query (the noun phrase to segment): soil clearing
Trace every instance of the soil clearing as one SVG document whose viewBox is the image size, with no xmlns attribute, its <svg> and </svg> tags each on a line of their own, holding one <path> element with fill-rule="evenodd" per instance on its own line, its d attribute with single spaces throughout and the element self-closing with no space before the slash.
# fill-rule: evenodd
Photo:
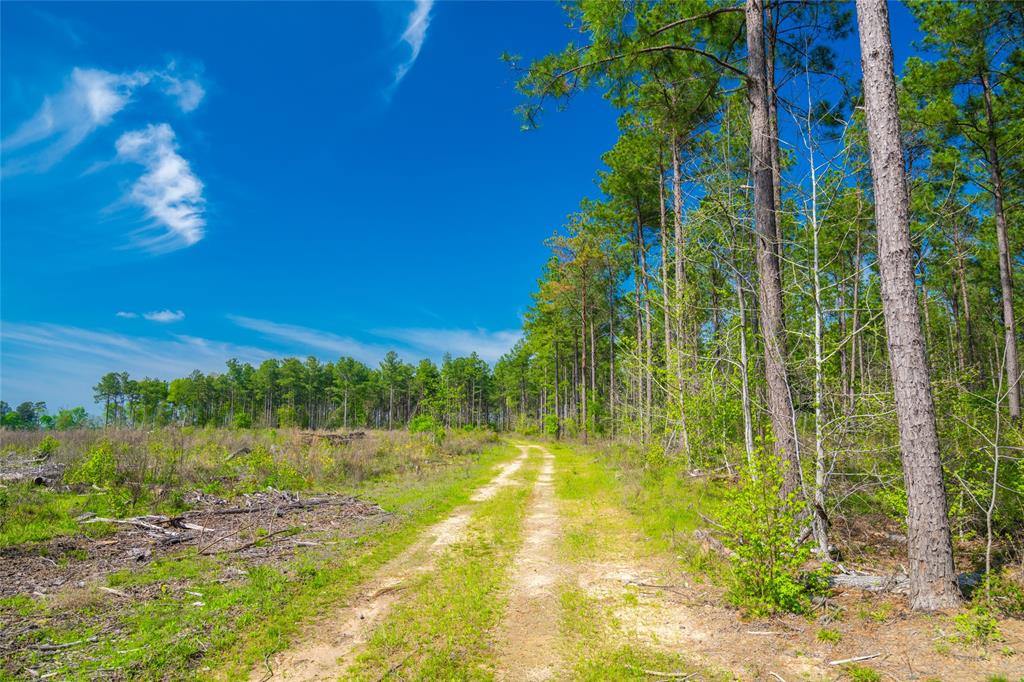
<svg viewBox="0 0 1024 682">
<path fill-rule="evenodd" d="M 557 585 L 563 570 L 557 559 L 557 546 L 560 524 L 554 492 L 554 456 L 543 449 L 543 464 L 535 486 L 524 528 L 523 545 L 513 564 L 506 614 L 498 636 L 500 647 L 497 679 L 509 682 L 527 682 L 550 679 L 559 668 L 559 647 L 552 642 L 557 639 L 559 610 Z"/>
<path fill-rule="evenodd" d="M 899 606 L 899 597 L 840 592 L 831 602 L 845 610 L 845 616 L 834 620 L 782 617 L 764 621 L 744 621 L 736 610 L 726 608 L 720 588 L 693 582 L 670 556 L 638 550 L 645 541 L 620 505 L 597 501 L 589 512 L 602 528 L 619 528 L 598 536 L 605 550 L 601 560 L 571 562 L 559 556 L 559 543 L 567 529 L 555 490 L 556 476 L 572 474 L 556 467 L 555 456 L 542 447 L 543 465 L 533 488 L 523 528 L 523 541 L 509 572 L 504 617 L 495 634 L 495 678 L 504 682 L 570 679 L 560 627 L 560 594 L 563 589 L 581 590 L 614 620 L 616 641 L 592 644 L 636 645 L 684 657 L 708 673 L 693 673 L 688 679 L 797 680 L 842 680 L 844 670 L 831 661 L 867 656 L 865 663 L 894 680 L 982 680 L 994 674 L 1018 675 L 1024 638 L 1020 622 L 1005 622 L 1003 650 L 981 655 L 938 646 L 951 632 L 949 617 L 912 615 Z M 434 569 L 440 552 L 462 538 L 477 503 L 491 498 L 502 487 L 514 484 L 513 477 L 528 456 L 528 446 L 520 446 L 520 456 L 503 466 L 495 479 L 472 494 L 472 502 L 425 531 L 414 544 L 382 568 L 350 604 L 322 616 L 309 626 L 299 645 L 272 658 L 252 672 L 250 680 L 344 680 L 345 673 L 390 610 L 403 598 L 403 589 L 414 578 Z M 840 643 L 817 642 L 816 633 L 824 626 L 843 633 Z M 866 602 L 877 613 L 880 604 L 888 604 L 884 622 L 863 617 Z M 392 675 L 403 680 L 400 670 Z"/>
<path fill-rule="evenodd" d="M 411 579 L 433 569 L 437 557 L 445 548 L 460 540 L 472 515 L 474 504 L 490 499 L 502 488 L 513 484 L 512 476 L 519 470 L 529 454 L 527 446 L 519 446 L 521 453 L 517 458 L 503 465 L 495 478 L 472 495 L 470 504 L 459 509 L 447 518 L 424 531 L 419 540 L 385 565 L 373 579 L 363 585 L 351 603 L 317 619 L 307 628 L 298 645 L 273 657 L 252 671 L 249 680 L 260 681 L 275 679 L 294 681 L 336 680 L 342 677 L 374 630 L 401 597 L 401 592 Z"/>
<path fill-rule="evenodd" d="M 359 535 L 369 527 L 385 521 L 391 516 L 378 506 L 348 496 L 328 495 L 306 498 L 280 491 L 244 495 L 232 501 L 195 491 L 186 495 L 185 502 L 195 508 L 175 517 L 147 516 L 111 523 L 117 531 L 95 538 L 79 535 L 55 538 L 49 541 L 0 549 L 0 598 L 21 594 L 47 596 L 68 588 L 83 588 L 119 570 L 137 570 L 153 560 L 193 546 L 202 554 L 230 554 L 249 565 L 271 562 L 291 554 L 297 546 L 317 546 L 321 534 Z M 90 515 L 82 515 L 82 524 L 102 521 Z"/>
</svg>

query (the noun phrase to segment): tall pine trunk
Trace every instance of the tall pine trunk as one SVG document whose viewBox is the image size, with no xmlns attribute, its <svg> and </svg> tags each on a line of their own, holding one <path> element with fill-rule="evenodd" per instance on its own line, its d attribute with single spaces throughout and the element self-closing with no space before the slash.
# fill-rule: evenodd
<svg viewBox="0 0 1024 682">
<path fill-rule="evenodd" d="M 776 456 L 789 464 L 785 469 L 784 494 L 800 491 L 799 459 L 786 365 L 786 344 L 783 313 L 783 298 L 777 251 L 777 234 L 775 220 L 775 197 L 771 153 L 771 140 L 765 58 L 763 0 L 746 0 L 746 26 L 748 51 L 747 94 L 751 134 L 751 167 L 754 191 L 754 216 L 757 240 L 757 265 L 759 280 L 759 313 L 764 344 L 767 399 L 771 420 Z"/>
<path fill-rule="evenodd" d="M 864 80 L 863 85 L 874 191 L 881 291 L 893 381 L 908 506 L 908 547 L 911 607 L 916 610 L 930 610 L 954 607 L 961 603 L 954 568 L 933 401 L 914 280 L 912 248 L 909 231 L 909 210 L 888 13 L 886 0 L 856 0 Z"/>
<path fill-rule="evenodd" d="M 1020 419 L 1020 374 L 1017 349 L 1013 301 L 1012 267 L 1004 204 L 1002 172 L 995 135 L 995 120 L 992 104 L 992 92 L 991 81 L 986 71 L 982 71 L 981 77 L 988 130 L 987 150 L 994 203 L 997 238 L 1004 332 L 1004 359 L 1007 376 L 1006 392 L 1010 418 L 1017 423 Z"/>
</svg>

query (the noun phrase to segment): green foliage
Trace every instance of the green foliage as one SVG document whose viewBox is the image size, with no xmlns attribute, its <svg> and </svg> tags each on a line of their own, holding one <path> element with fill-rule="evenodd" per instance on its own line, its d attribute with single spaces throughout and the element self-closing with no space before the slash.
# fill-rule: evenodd
<svg viewBox="0 0 1024 682">
<path fill-rule="evenodd" d="M 282 428 L 291 428 L 299 426 L 299 418 L 297 410 L 291 406 L 286 405 L 278 408 L 277 413 L 277 417 L 278 425 Z"/>
<path fill-rule="evenodd" d="M 976 587 L 974 601 L 984 601 L 989 608 L 1003 617 L 1024 619 L 1024 586 L 1014 577 L 1009 569 L 996 570 L 986 575 L 983 584 Z"/>
<path fill-rule="evenodd" d="M 249 481 L 248 487 L 254 490 L 269 487 L 287 490 L 300 490 L 308 487 L 308 482 L 292 465 L 275 457 L 268 446 L 258 443 L 251 451 L 241 459 L 242 472 L 248 475 Z"/>
<path fill-rule="evenodd" d="M 37 453 L 42 456 L 48 458 L 57 452 L 60 446 L 60 442 L 51 435 L 46 435 L 36 448 Z"/>
<path fill-rule="evenodd" d="M 241 429 L 250 428 L 252 425 L 252 418 L 248 412 L 239 411 L 235 414 L 232 426 L 237 429 Z"/>
<path fill-rule="evenodd" d="M 855 664 L 851 664 L 844 667 L 843 671 L 849 680 L 853 682 L 880 682 L 882 678 L 879 672 L 867 666 Z"/>
<path fill-rule="evenodd" d="M 114 484 L 118 480 L 117 463 L 113 445 L 110 441 L 104 440 L 95 444 L 77 464 L 67 470 L 65 474 L 65 481 L 70 484 L 81 484 L 94 485 L 102 487 Z"/>
<path fill-rule="evenodd" d="M 782 496 L 784 462 L 780 462 L 768 448 L 758 447 L 744 472 L 739 486 L 729 493 L 720 518 L 724 533 L 723 542 L 733 553 L 731 560 L 734 572 L 730 595 L 733 602 L 758 615 L 779 611 L 802 612 L 807 606 L 808 586 L 801 578 L 800 569 L 809 556 L 809 548 L 796 540 L 802 527 L 801 516 L 804 506 L 795 494 Z"/>
<path fill-rule="evenodd" d="M 827 628 L 821 628 L 816 634 L 817 641 L 826 643 L 835 644 L 841 641 L 842 635 L 838 630 Z"/>
<path fill-rule="evenodd" d="M 953 617 L 953 622 L 960 642 L 965 645 L 985 646 L 992 641 L 1001 641 L 1002 637 L 998 622 L 985 605 L 981 604 L 976 604 Z"/>
<path fill-rule="evenodd" d="M 409 431 L 414 434 L 421 433 L 425 433 L 431 435 L 435 444 L 440 444 L 445 439 L 445 430 L 432 415 L 426 414 L 421 414 L 413 418 L 409 424 Z"/>
</svg>

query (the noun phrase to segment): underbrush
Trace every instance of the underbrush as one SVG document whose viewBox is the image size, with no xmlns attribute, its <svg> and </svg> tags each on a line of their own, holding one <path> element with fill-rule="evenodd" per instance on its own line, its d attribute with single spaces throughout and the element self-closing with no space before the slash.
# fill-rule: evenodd
<svg viewBox="0 0 1024 682">
<path fill-rule="evenodd" d="M 8 641 L 0 640 L 3 660 L 0 675 L 56 675 L 63 679 L 85 679 L 115 669 L 133 679 L 243 678 L 270 653 L 287 646 L 302 621 L 338 602 L 416 538 L 419 531 L 467 501 L 471 492 L 491 476 L 493 464 L 514 454 L 512 447 L 480 445 L 474 454 L 455 457 L 436 451 L 427 454 L 412 436 L 393 434 L 373 435 L 353 450 L 391 462 L 375 477 L 361 480 L 305 479 L 309 488 L 335 488 L 375 502 L 392 514 L 387 522 L 360 530 L 345 526 L 317 535 L 318 542 L 306 543 L 274 561 L 251 561 L 229 551 L 202 557 L 195 548 L 162 557 L 141 566 L 107 574 L 100 579 L 44 596 L 17 595 L 0 601 L 0 625 Z M 92 493 L 62 493 L 30 488 L 29 493 L 63 501 L 52 512 L 63 519 L 74 516 Z M 286 462 L 297 470 L 304 456 L 237 462 L 242 456 L 217 464 L 219 473 L 238 469 L 244 477 L 261 468 Z M 79 458 L 68 471 L 92 470 L 86 458 Z M 78 531 L 78 527 L 50 521 L 51 530 Z M 243 491 L 252 481 L 229 487 L 232 492 Z M 88 531 L 107 524 L 81 525 Z M 196 485 L 201 479 L 188 478 L 186 485 Z M 39 500 L 18 506 L 32 508 Z"/>
<path fill-rule="evenodd" d="M 344 492 L 365 482 L 429 474 L 432 469 L 447 466 L 497 441 L 492 431 L 455 431 L 441 439 L 403 432 L 371 432 L 364 437 L 341 443 L 288 430 L 245 430 L 169 428 L 146 432 L 124 429 L 63 431 L 59 438 L 40 432 L 0 432 L 0 468 L 30 456 L 34 462 L 63 468 L 58 484 L 47 488 L 26 482 L 0 486 L 0 547 L 45 540 L 78 532 L 104 532 L 103 524 L 81 525 L 74 519 L 85 513 L 114 518 L 153 513 L 171 514 L 185 509 L 184 493 L 195 490 L 228 498 L 265 489 Z"/>
</svg>

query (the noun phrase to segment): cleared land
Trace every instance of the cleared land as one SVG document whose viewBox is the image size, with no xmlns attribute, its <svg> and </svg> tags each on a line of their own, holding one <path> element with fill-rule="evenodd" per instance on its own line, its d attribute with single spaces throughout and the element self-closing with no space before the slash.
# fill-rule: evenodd
<svg viewBox="0 0 1024 682">
<path fill-rule="evenodd" d="M 89 495 L 111 496 L 117 491 L 47 490 L 27 483 L 7 488 L 7 514 L 23 520 L 19 535 L 5 523 L 0 565 L 5 576 L 1 605 L 3 678 L 113 679 L 384 680 L 965 680 L 1017 680 L 1024 665 L 1024 629 L 1019 621 L 1002 621 L 997 639 L 965 641 L 952 614 L 908 614 L 900 596 L 853 591 L 834 593 L 809 615 L 750 620 L 726 604 L 723 591 L 729 563 L 694 537 L 701 512 L 713 514 L 721 494 L 708 482 L 672 482 L 671 492 L 618 466 L 599 449 L 553 444 L 465 442 L 446 450 L 429 440 L 373 434 L 367 444 L 298 444 L 303 458 L 287 465 L 307 483 L 301 492 L 285 492 L 266 484 L 266 476 L 284 477 L 283 441 L 259 480 L 233 444 L 221 444 L 206 463 L 210 477 L 191 473 L 165 501 L 159 494 L 117 514 Z M 313 466 L 354 471 L 359 461 L 364 480 L 331 490 L 331 474 L 312 475 Z"/>
</svg>

